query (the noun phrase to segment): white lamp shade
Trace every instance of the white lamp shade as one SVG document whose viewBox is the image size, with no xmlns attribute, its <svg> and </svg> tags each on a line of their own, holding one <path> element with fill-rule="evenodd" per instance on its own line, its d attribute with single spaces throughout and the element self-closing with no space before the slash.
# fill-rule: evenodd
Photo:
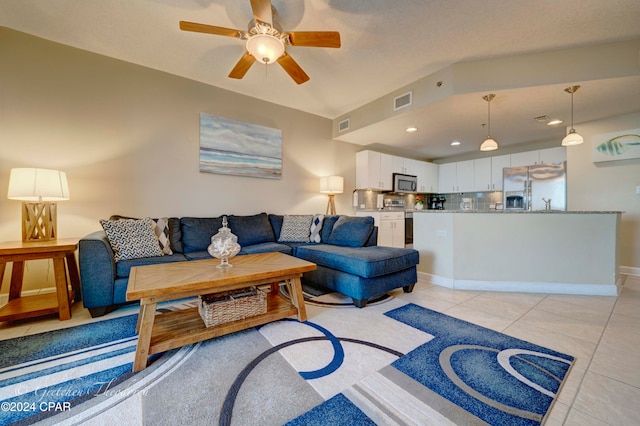
<svg viewBox="0 0 640 426">
<path fill-rule="evenodd" d="M 8 198 L 14 200 L 42 202 L 51 202 L 65 200 L 69 200 L 69 191 L 66 173 L 56 170 L 32 168 L 15 168 L 11 170 L 9 183 Z"/>
<path fill-rule="evenodd" d="M 277 38 L 268 34 L 257 34 L 249 38 L 246 43 L 246 50 L 258 61 L 267 64 L 271 64 L 283 55 L 285 50 L 284 44 Z"/>
<path fill-rule="evenodd" d="M 583 137 L 579 134 L 573 129 L 572 128 L 562 141 L 561 145 L 564 146 L 571 146 L 575 145 L 582 144 L 584 141 Z"/>
<path fill-rule="evenodd" d="M 329 176 L 325 177 L 320 177 L 320 193 L 338 194 L 343 192 L 344 185 L 344 181 L 343 177 L 339 176 Z"/>
<path fill-rule="evenodd" d="M 491 151 L 496 150 L 498 149 L 498 145 L 496 141 L 492 138 L 488 137 L 481 145 L 480 150 L 483 151 Z"/>
</svg>

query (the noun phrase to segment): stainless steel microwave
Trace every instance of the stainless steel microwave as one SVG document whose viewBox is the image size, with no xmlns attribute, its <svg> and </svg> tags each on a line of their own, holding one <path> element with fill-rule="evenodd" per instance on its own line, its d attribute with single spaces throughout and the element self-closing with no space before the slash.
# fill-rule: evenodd
<svg viewBox="0 0 640 426">
<path fill-rule="evenodd" d="M 417 178 L 416 176 L 394 173 L 393 176 L 393 191 L 397 193 L 417 193 Z"/>
</svg>

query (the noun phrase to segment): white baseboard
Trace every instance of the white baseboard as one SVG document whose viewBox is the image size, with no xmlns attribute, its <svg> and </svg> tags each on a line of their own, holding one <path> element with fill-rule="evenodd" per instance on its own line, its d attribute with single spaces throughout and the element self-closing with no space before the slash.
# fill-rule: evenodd
<svg viewBox="0 0 640 426">
<path fill-rule="evenodd" d="M 490 291 L 513 292 L 536 293 L 567 294 L 584 295 L 617 296 L 622 285 L 623 280 L 619 279 L 615 285 L 574 283 L 521 282 L 511 281 L 489 281 L 467 280 L 458 280 L 434 275 L 422 272 L 417 272 L 421 277 L 435 285 L 457 290 Z"/>
<path fill-rule="evenodd" d="M 620 274 L 634 276 L 640 276 L 640 267 L 620 266 L 619 269 Z"/>
<path fill-rule="evenodd" d="M 27 290 L 23 291 L 21 295 L 24 296 L 36 295 L 39 294 L 53 293 L 57 292 L 55 287 L 50 287 L 48 288 L 37 289 L 31 290 Z M 4 305 L 4 304 L 8 303 L 8 293 L 1 293 L 0 296 L 0 305 Z"/>
</svg>

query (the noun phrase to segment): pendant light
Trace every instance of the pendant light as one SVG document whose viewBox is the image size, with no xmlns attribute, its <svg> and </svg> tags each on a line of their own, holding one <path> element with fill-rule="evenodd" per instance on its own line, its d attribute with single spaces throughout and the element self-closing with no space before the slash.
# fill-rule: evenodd
<svg viewBox="0 0 640 426">
<path fill-rule="evenodd" d="M 481 145 L 480 148 L 481 151 L 492 151 L 498 149 L 498 145 L 496 141 L 490 135 L 491 131 L 490 122 L 490 102 L 495 98 L 495 94 L 489 94 L 482 97 L 488 104 L 488 136 Z"/>
<path fill-rule="evenodd" d="M 574 130 L 573 125 L 574 122 L 573 117 L 573 94 L 581 87 L 578 85 L 574 86 L 568 87 L 564 89 L 566 92 L 571 94 L 571 128 L 568 133 L 562 141 L 561 146 L 571 146 L 581 144 L 584 142 L 583 137 Z"/>
</svg>

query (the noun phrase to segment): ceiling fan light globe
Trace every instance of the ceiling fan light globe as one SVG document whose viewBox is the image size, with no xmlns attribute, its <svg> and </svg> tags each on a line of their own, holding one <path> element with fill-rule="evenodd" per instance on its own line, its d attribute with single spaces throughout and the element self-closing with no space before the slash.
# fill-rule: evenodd
<svg viewBox="0 0 640 426">
<path fill-rule="evenodd" d="M 571 129 L 567 135 L 562 141 L 561 145 L 564 146 L 572 146 L 582 144 L 584 141 L 583 137 L 574 130 L 576 129 Z"/>
<path fill-rule="evenodd" d="M 246 48 L 249 53 L 256 58 L 257 61 L 266 64 L 270 64 L 274 62 L 284 54 L 285 50 L 285 46 L 281 40 L 269 34 L 258 34 L 250 37 L 246 43 Z"/>
<path fill-rule="evenodd" d="M 498 144 L 493 138 L 489 137 L 481 144 L 480 150 L 483 151 L 490 151 L 497 150 L 498 148 Z"/>
</svg>

